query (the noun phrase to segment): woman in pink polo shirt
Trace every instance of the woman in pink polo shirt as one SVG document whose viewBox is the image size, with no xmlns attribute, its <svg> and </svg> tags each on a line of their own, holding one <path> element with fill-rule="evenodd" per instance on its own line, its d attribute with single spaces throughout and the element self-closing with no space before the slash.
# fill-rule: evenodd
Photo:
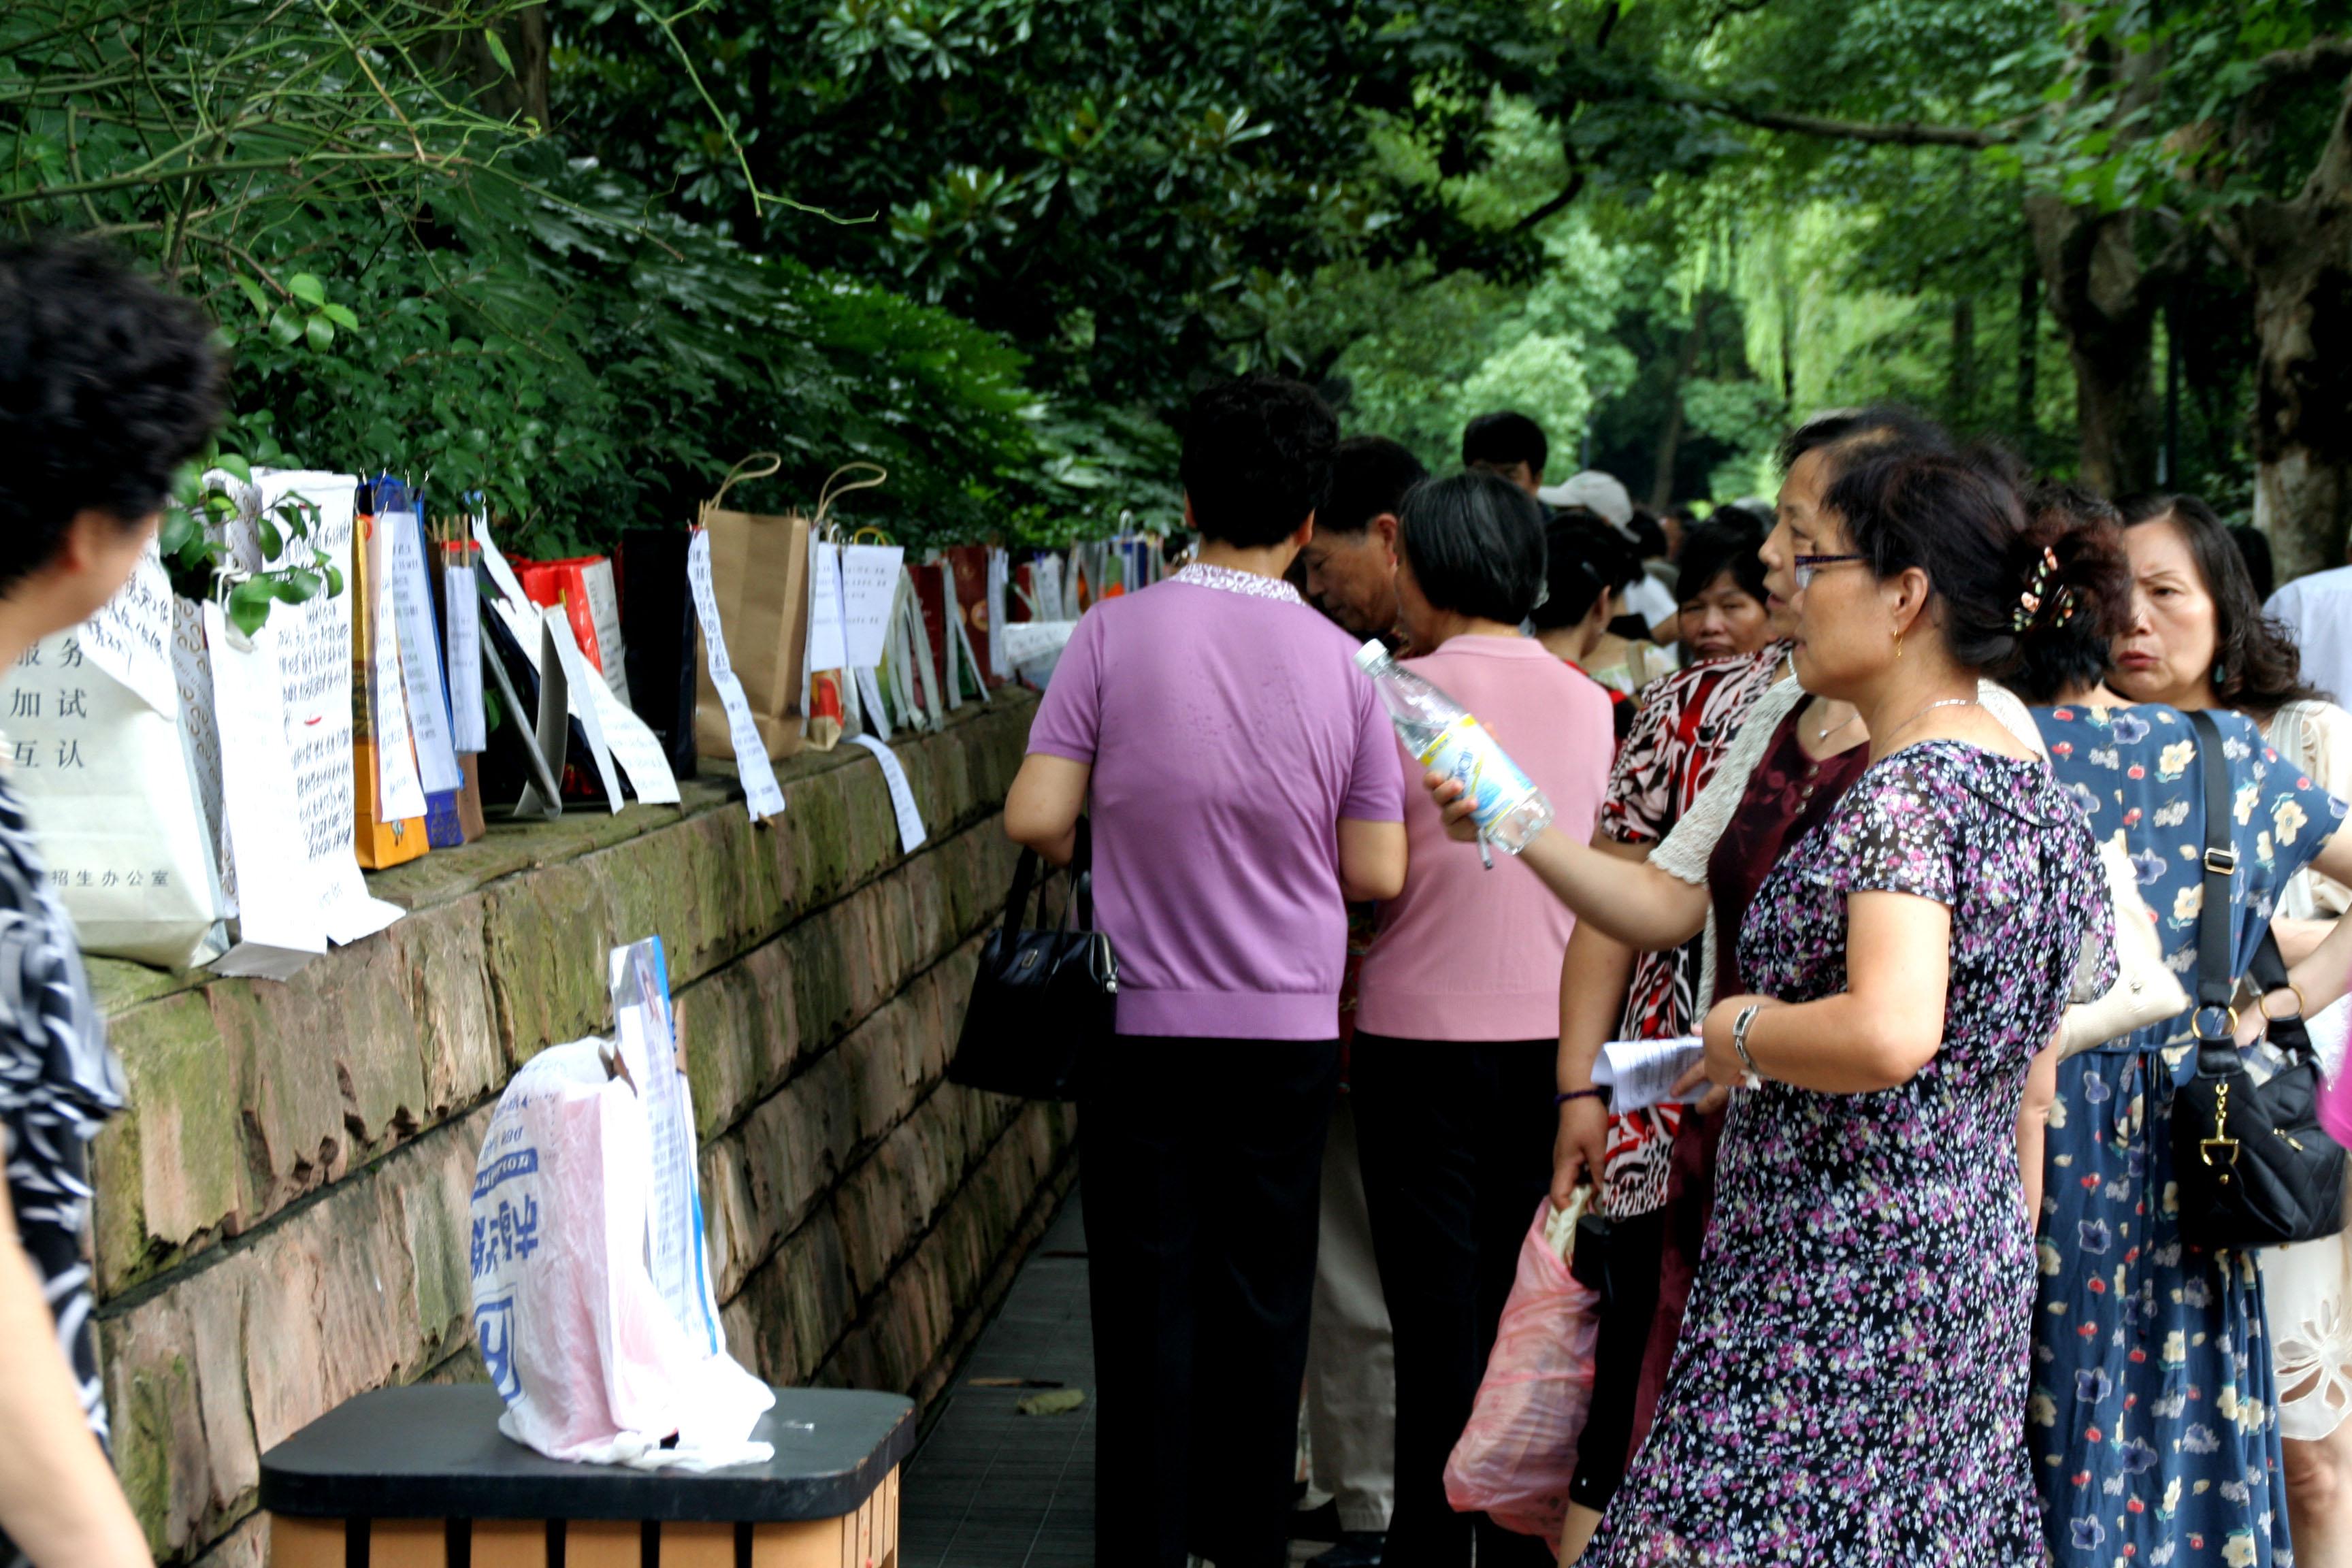
<svg viewBox="0 0 2352 1568">
<path fill-rule="evenodd" d="M 1426 791 L 1406 790 L 1407 872 L 1402 893 L 1381 907 L 1379 933 L 1363 964 L 1350 1077 L 1370 1219 L 1394 1335 L 1397 1389 L 1396 1499 L 1387 1557 L 1417 1568 L 1468 1568 L 1475 1534 L 1480 1568 L 1552 1563 L 1544 1543 L 1450 1510 L 1442 1468 L 1467 1419 L 1526 1231 L 1549 1185 L 1561 961 L 1575 918 L 1523 865 L 1500 855 L 1487 870 L 1476 847 L 1450 841 Z M 1411 646 L 1433 650 L 1408 662 L 1486 722 L 1552 803 L 1557 830 L 1580 841 L 1591 836 L 1606 785 L 1615 740 L 1608 692 L 1519 632 L 1546 579 L 1545 521 L 1530 497 L 1493 476 L 1473 472 L 1423 483 L 1408 495 L 1401 514 L 1398 599 Z M 1397 749 L 1400 778 L 1417 784 L 1424 765 Z"/>
</svg>

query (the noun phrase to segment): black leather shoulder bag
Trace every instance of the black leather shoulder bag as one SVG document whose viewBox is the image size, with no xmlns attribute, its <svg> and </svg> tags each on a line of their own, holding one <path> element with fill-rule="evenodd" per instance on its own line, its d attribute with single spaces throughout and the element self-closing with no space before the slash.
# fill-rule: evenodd
<svg viewBox="0 0 2352 1568">
<path fill-rule="evenodd" d="M 1036 1100 L 1075 1100 L 1085 1048 L 1114 1035 L 1118 966 L 1107 934 L 1093 929 L 1089 824 L 1080 816 L 1072 862 L 1072 929 L 1034 929 L 1023 924 L 1034 883 L 1044 903 L 1038 855 L 1024 848 L 1018 862 L 1003 925 L 990 934 L 982 952 L 949 1080 L 969 1087 Z"/>
<path fill-rule="evenodd" d="M 2192 1018 L 2198 1050 L 2197 1072 L 2177 1091 L 2172 1109 L 2173 1150 L 2181 1235 L 2188 1246 L 2207 1249 L 2255 1247 L 2317 1239 L 2343 1229 L 2346 1151 L 2322 1130 L 2315 1113 L 2320 1080 L 2316 1054 L 2300 1017 L 2269 1021 L 2269 1040 L 2285 1059 L 2278 1073 L 2257 1083 L 2236 1045 L 2231 877 L 2237 865 L 2231 824 L 2232 788 L 2220 730 L 2209 713 L 2189 714 L 2196 728 L 2206 804 L 2206 839 L 2196 1006 Z M 2286 986 L 2286 971 L 2273 939 L 2267 931 L 2248 972 L 2260 995 Z"/>
</svg>

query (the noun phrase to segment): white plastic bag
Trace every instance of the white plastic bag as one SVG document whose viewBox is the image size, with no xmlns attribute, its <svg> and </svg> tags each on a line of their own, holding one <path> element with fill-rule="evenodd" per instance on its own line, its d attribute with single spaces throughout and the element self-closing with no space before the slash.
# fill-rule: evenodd
<svg viewBox="0 0 2352 1568">
<path fill-rule="evenodd" d="M 551 1458 L 586 1462 L 700 1468 L 765 1461 L 771 1446 L 750 1441 L 757 1418 L 774 1403 L 772 1392 L 720 1350 L 689 1333 L 672 1313 L 648 1268 L 648 1206 L 653 1155 L 647 1119 L 632 1083 L 611 1073 L 607 1043 L 593 1037 L 543 1050 L 510 1081 L 494 1113 L 479 1160 L 472 1198 L 471 1257 L 475 1331 L 484 1363 L 508 1406 L 499 1422 L 505 1435 Z"/>
<path fill-rule="evenodd" d="M 1548 1198 L 1541 1203 L 1520 1252 L 1517 1274 L 1469 1421 L 1450 1457 L 1444 1477 L 1448 1501 L 1456 1511 L 1485 1511 L 1507 1529 L 1557 1543 L 1564 1525 L 1579 1440 L 1591 1403 L 1598 1331 L 1599 1294 L 1573 1279 L 1568 1265 L 1578 1210 L 1554 1211 Z"/>
</svg>

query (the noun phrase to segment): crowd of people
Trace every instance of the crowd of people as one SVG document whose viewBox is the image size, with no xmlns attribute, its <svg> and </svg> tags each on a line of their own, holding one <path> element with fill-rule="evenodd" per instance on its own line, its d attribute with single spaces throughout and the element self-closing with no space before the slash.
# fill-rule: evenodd
<svg viewBox="0 0 2352 1568">
<path fill-rule="evenodd" d="M 1117 1038 L 1091 1050 L 1080 1095 L 1098 1389 L 1097 1562 L 1246 1568 L 1286 1562 L 1299 1527 L 1299 1394 L 1332 1568 L 1580 1563 L 1601 1568 L 1897 1564 L 2344 1568 L 2352 1563 L 2352 1273 L 2342 1235 L 2264 1249 L 2187 1244 L 2170 1123 L 2199 1064 L 2196 1008 L 2062 1054 L 2061 1022 L 2123 973 L 2121 863 L 2170 971 L 2193 983 L 2204 942 L 2235 978 L 2274 948 L 2284 980 L 2248 986 L 2228 1020 L 2253 1058 L 2270 1022 L 2308 1016 L 2337 1068 L 2352 952 L 2352 566 L 2287 584 L 2264 609 L 2242 539 L 2190 495 L 2108 499 L 2046 480 L 1899 407 L 1824 414 L 1789 435 L 1776 502 L 1654 516 L 1603 473 L 1547 486 L 1544 433 L 1513 413 L 1472 422 L 1457 472 L 1433 476 L 1394 441 L 1349 437 L 1309 388 L 1254 377 L 1204 390 L 1186 423 L 1181 474 L 1196 553 L 1168 583 L 1089 611 L 1050 682 L 1005 814 L 1013 838 L 1063 860 L 1089 816 L 1097 920 L 1120 957 Z M 1578 1277 L 1600 1281 L 1589 1408 L 1576 1431 L 1564 1538 L 1544 1542 L 1449 1505 L 1444 1473 L 1472 1410 L 1531 1215 L 1580 1203 Z M 1481 842 L 1469 801 L 1402 747 L 1354 654 L 1371 637 L 1474 711 L 1549 800 L 1551 823 L 1512 857 Z M 1595 1079 L 1605 1042 L 1696 1037 L 1704 1046 L 1677 1100 L 1619 1113 Z"/>
</svg>

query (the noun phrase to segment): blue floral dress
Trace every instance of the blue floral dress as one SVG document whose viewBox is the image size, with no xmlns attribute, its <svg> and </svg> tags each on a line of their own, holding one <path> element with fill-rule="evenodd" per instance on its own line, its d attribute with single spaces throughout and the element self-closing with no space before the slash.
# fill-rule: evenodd
<svg viewBox="0 0 2352 1568">
<path fill-rule="evenodd" d="M 2063 1063 L 2047 1142 L 2032 1393 L 2027 1426 L 2050 1548 L 2059 1567 L 2290 1568 L 2292 1561 L 2262 1281 L 2254 1253 L 2187 1250 L 2179 1241 L 2171 1156 L 2170 1108 L 2176 1087 L 2195 1070 L 2188 1012 Z M 2177 710 L 2146 705 L 2124 709 L 2059 708 L 2035 710 L 2056 771 L 2097 838 L 2123 833 L 2169 961 L 2193 991 L 2205 836 L 2203 784 L 2195 727 Z M 2250 959 L 2284 885 L 2333 834 L 2347 807 L 2283 763 L 2249 720 L 2217 711 L 2234 786 L 2232 835 L 2240 863 L 2231 883 L 2240 968 Z"/>
<path fill-rule="evenodd" d="M 1758 991 L 1790 1002 L 1813 1001 L 1845 988 L 1847 895 L 1885 889 L 1932 899 L 1951 910 L 1952 952 L 1945 1039 L 1937 1056 L 1905 1085 L 1871 1094 L 1820 1094 L 1776 1082 L 1735 1095 L 1722 1144 L 1714 1220 L 1655 1426 L 1584 1560 L 1601 1568 L 1818 1568 L 1822 1564 L 1952 1568 L 2038 1568 L 2042 1548 L 2023 1436 L 2034 1265 L 2016 1161 L 2015 1121 L 2030 1058 L 2052 1037 L 2081 956 L 2102 985 L 2114 970 L 2111 934 L 2093 842 L 2045 767 L 1937 740 L 1909 747 L 1870 766 L 1816 831 L 1791 847 L 1761 885 L 1738 933 L 1741 971 Z"/>
</svg>

